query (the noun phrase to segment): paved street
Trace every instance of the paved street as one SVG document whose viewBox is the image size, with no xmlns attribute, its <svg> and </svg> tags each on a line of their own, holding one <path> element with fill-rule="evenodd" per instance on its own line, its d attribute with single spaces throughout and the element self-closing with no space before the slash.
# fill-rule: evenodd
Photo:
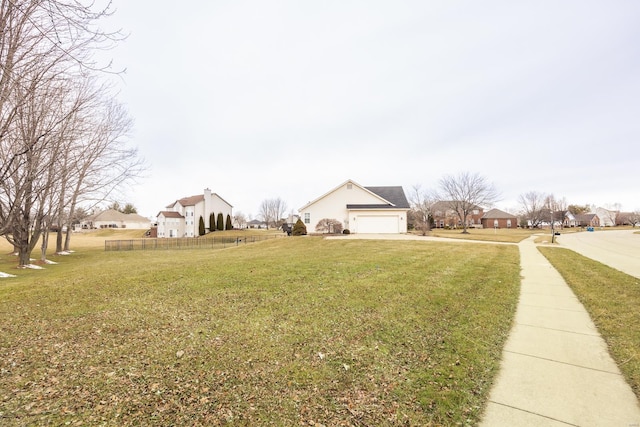
<svg viewBox="0 0 640 427">
<path fill-rule="evenodd" d="M 565 247 L 630 275 L 640 278 L 640 234 L 635 234 L 636 230 L 597 230 L 594 232 L 583 232 L 566 234 L 556 237 L 560 246 Z"/>
</svg>

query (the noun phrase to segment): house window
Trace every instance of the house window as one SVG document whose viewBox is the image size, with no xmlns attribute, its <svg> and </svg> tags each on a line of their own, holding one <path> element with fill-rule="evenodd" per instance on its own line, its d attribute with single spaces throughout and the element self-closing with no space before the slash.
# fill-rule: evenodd
<svg viewBox="0 0 640 427">
<path fill-rule="evenodd" d="M 310 224 L 310 213 L 305 213 L 304 216 L 304 220 L 305 224 Z"/>
<path fill-rule="evenodd" d="M 498 228 L 499 224 L 498 220 L 496 219 L 494 219 L 494 228 Z"/>
<path fill-rule="evenodd" d="M 507 219 L 507 228 L 511 228 L 511 219 Z"/>
</svg>

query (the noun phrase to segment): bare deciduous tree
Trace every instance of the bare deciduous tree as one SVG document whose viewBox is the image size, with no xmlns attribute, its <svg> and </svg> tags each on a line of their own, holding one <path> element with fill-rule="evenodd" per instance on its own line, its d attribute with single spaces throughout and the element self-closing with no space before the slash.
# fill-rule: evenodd
<svg viewBox="0 0 640 427">
<path fill-rule="evenodd" d="M 283 200 L 279 198 L 273 199 L 267 199 L 263 200 L 260 206 L 259 211 L 259 215 L 262 219 L 267 225 L 267 227 L 273 226 L 275 228 L 279 227 L 282 222 L 282 219 L 287 209 L 287 205 Z"/>
<path fill-rule="evenodd" d="M 97 90 L 98 97 L 92 97 L 80 88 L 93 87 L 92 74 L 99 68 L 91 55 L 96 49 L 103 48 L 120 38 L 119 33 L 109 33 L 98 30 L 97 21 L 111 14 L 107 9 L 96 10 L 97 3 L 27 0 L 19 2 L 9 1 L 0 3 L 0 62 L 2 69 L 0 75 L 0 155 L 4 161 L 0 164 L 0 233 L 10 240 L 19 253 L 19 265 L 26 265 L 29 261 L 30 253 L 42 232 L 47 232 L 55 220 L 60 229 L 65 212 L 72 216 L 68 194 L 87 194 L 67 191 L 79 182 L 84 182 L 73 167 L 83 163 L 81 144 L 90 145 L 86 140 L 88 129 L 94 129 L 103 116 L 104 111 L 97 111 L 92 104 L 93 99 L 106 99 L 103 90 Z M 132 177 L 131 165 L 136 163 L 136 155 L 129 162 L 127 156 L 136 153 L 111 143 L 100 157 L 99 163 L 108 170 L 93 169 L 90 177 L 96 187 L 113 191 L 120 176 Z M 43 237 L 42 259 L 45 255 L 48 235 Z"/>
<path fill-rule="evenodd" d="M 557 229 L 558 225 L 561 229 L 564 225 L 564 219 L 566 215 L 567 209 L 567 204 L 564 198 L 560 199 L 556 199 L 554 195 L 550 193 L 547 197 L 545 201 L 545 209 L 547 213 L 549 220 L 551 232 L 551 243 L 555 242 L 556 227 Z"/>
<path fill-rule="evenodd" d="M 472 212 L 480 207 L 487 207 L 492 205 L 498 200 L 499 194 L 493 184 L 489 183 L 484 177 L 477 173 L 472 173 L 464 172 L 457 175 L 447 175 L 440 179 L 441 194 L 437 197 L 447 203 L 448 207 L 456 213 L 463 225 L 463 233 L 468 233 L 467 228 L 467 219 Z"/>
<path fill-rule="evenodd" d="M 548 217 L 550 223 L 553 229 L 557 226 L 563 227 L 564 221 L 565 216 L 568 211 L 567 208 L 567 203 L 565 198 L 558 199 L 552 193 L 546 197 L 545 202 L 545 207 Z"/>
<path fill-rule="evenodd" d="M 239 211 L 234 214 L 233 219 L 233 223 L 235 228 L 243 229 L 246 228 L 247 223 L 247 219 L 245 215 L 241 212 Z"/>
<path fill-rule="evenodd" d="M 22 153 L 7 172 L 7 178 L 1 183 L 0 191 L 3 197 L 0 203 L 0 215 L 7 231 L 6 236 L 18 251 L 19 266 L 29 265 L 30 254 L 43 231 L 47 231 L 59 196 L 58 189 L 64 178 L 58 172 L 58 160 L 64 149 L 61 136 L 65 123 L 69 118 L 74 103 L 69 101 L 69 81 L 65 78 L 55 75 L 46 80 L 39 80 L 37 86 L 30 90 L 29 95 L 22 98 L 16 112 L 16 116 L 3 141 L 1 151 L 18 147 Z M 42 238 L 46 245 L 48 235 Z M 46 252 L 46 246 L 41 252 Z"/>
<path fill-rule="evenodd" d="M 625 222 L 635 227 L 640 224 L 640 211 L 636 210 L 636 211 L 631 212 L 624 215 Z"/>
<path fill-rule="evenodd" d="M 592 208 L 588 205 L 580 205 L 570 204 L 567 208 L 568 211 L 575 215 L 579 215 L 589 213 L 591 209 Z"/>
<path fill-rule="evenodd" d="M 546 219 L 546 207 L 545 203 L 548 196 L 542 193 L 534 191 L 530 191 L 520 195 L 518 199 L 521 207 L 521 214 L 527 222 L 527 226 L 531 228 L 538 228 Z"/>
<path fill-rule="evenodd" d="M 431 229 L 432 211 L 433 207 L 436 202 L 436 196 L 432 193 L 427 191 L 423 191 L 420 185 L 416 183 L 413 187 L 409 197 L 413 216 L 417 230 L 421 231 L 423 237 Z"/>
<path fill-rule="evenodd" d="M 84 119 L 82 138 L 78 139 L 71 154 L 73 156 L 71 176 L 74 184 L 68 204 L 67 229 L 64 250 L 69 250 L 70 230 L 70 218 L 74 218 L 74 213 L 79 203 L 83 202 L 94 206 L 106 200 L 127 182 L 131 182 L 141 176 L 146 167 L 143 160 L 138 156 L 136 149 L 127 145 L 126 140 L 132 126 L 132 121 L 122 106 L 111 100 L 107 100 L 92 109 L 92 114 Z"/>
</svg>

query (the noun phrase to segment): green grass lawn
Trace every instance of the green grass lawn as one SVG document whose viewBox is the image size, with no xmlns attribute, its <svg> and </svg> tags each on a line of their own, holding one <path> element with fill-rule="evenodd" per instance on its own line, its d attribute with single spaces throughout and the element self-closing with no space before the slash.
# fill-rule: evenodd
<svg viewBox="0 0 640 427">
<path fill-rule="evenodd" d="M 481 415 L 515 311 L 519 290 L 519 262 L 517 246 L 396 241 L 332 240 L 308 237 L 278 239 L 222 250 L 107 252 L 87 246 L 68 256 L 50 256 L 60 263 L 41 270 L 12 270 L 7 256 L 0 257 L 0 271 L 18 274 L 18 278 L 0 279 L 0 424 L 5 425 L 298 425 L 474 425 Z"/>
<path fill-rule="evenodd" d="M 640 310 L 640 280 L 569 250 L 561 248 L 538 247 L 560 273 L 585 307 L 608 345 L 610 352 L 637 396 L 640 398 Z"/>
<path fill-rule="evenodd" d="M 534 230 L 514 228 L 515 229 L 478 229 L 470 228 L 466 234 L 462 234 L 462 229 L 432 229 L 428 235 L 435 237 L 442 237 L 458 239 L 464 239 L 484 241 L 490 241 L 512 243 L 517 243 L 531 236 L 531 235 L 545 232 L 539 229 Z"/>
</svg>

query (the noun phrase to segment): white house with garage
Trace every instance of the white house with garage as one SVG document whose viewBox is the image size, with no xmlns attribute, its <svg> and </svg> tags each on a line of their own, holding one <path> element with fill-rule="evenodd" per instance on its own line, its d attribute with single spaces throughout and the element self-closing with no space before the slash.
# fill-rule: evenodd
<svg viewBox="0 0 640 427">
<path fill-rule="evenodd" d="M 370 233 L 395 234 L 407 232 L 407 214 L 410 207 L 402 186 L 387 186 L 365 187 L 351 180 L 347 181 L 305 205 L 299 209 L 300 216 L 307 229 L 307 233 L 313 233 L 318 222 L 323 219 L 334 219 L 342 222 L 343 228 L 348 230 L 352 233 Z"/>
<path fill-rule="evenodd" d="M 189 237 L 195 237 L 199 236 L 199 221 L 202 216 L 207 233 L 210 228 L 210 217 L 213 212 L 214 217 L 214 221 L 218 221 L 218 214 L 222 213 L 223 219 L 226 226 L 227 216 L 232 217 L 232 210 L 233 206 L 227 202 L 217 194 L 213 192 L 208 188 L 204 190 L 204 194 L 187 197 L 177 200 L 158 213 L 157 218 L 157 237 L 164 238 Z"/>
</svg>

